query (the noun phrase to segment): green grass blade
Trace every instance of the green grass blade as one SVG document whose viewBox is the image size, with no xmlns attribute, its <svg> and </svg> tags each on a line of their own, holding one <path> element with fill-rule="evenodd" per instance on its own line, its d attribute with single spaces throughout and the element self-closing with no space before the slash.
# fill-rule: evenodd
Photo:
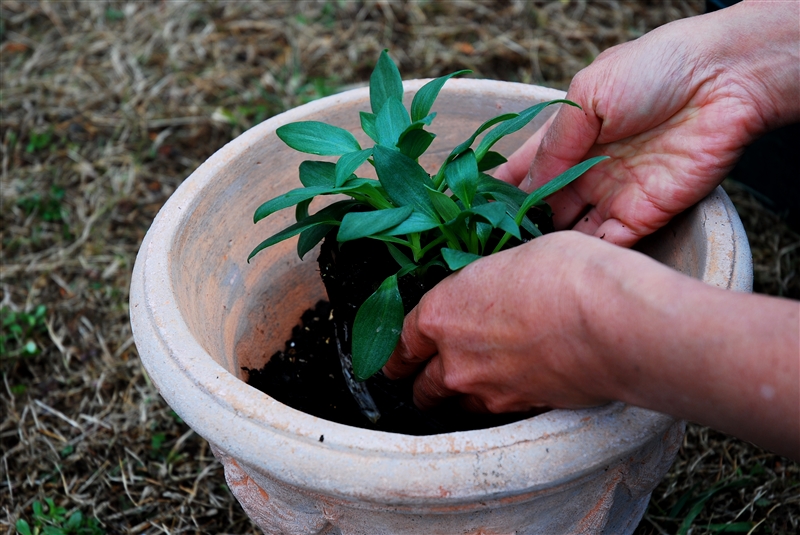
<svg viewBox="0 0 800 535">
<path fill-rule="evenodd" d="M 357 380 L 364 381 L 376 373 L 388 360 L 397 344 L 403 327 L 404 313 L 402 300 L 398 289 L 397 275 L 393 275 L 384 280 L 378 289 L 362 305 L 357 312 L 353 327 L 352 361 L 354 374 Z"/>
</svg>

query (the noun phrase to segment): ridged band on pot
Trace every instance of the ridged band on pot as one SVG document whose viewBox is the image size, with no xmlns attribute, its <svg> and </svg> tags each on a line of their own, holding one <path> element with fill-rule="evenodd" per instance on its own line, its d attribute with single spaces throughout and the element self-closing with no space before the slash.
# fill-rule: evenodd
<svg viewBox="0 0 800 535">
<path fill-rule="evenodd" d="M 309 157 L 290 150 L 273 134 L 278 126 L 298 120 L 322 120 L 356 132 L 359 111 L 368 109 L 368 89 L 362 88 L 319 100 L 264 121 L 219 150 L 181 185 L 158 214 L 143 243 L 135 265 L 131 291 L 131 316 L 136 344 L 147 371 L 166 401 L 195 431 L 210 441 L 225 466 L 230 486 L 252 518 L 268 533 L 517 533 L 631 531 L 638 522 L 652 490 L 671 464 L 683 433 L 683 424 L 661 414 L 619 404 L 581 411 L 552 411 L 525 421 L 486 430 L 422 437 L 388 434 L 344 426 L 295 411 L 244 383 L 241 367 L 258 368 L 284 343 L 303 311 L 324 296 L 311 252 L 303 263 L 296 256 L 293 242 L 278 244 L 246 263 L 247 254 L 258 241 L 291 223 L 291 213 L 279 214 L 253 226 L 252 214 L 261 201 L 297 186 L 297 165 Z M 746 237 L 725 193 L 718 190 L 640 248 L 662 261 L 717 286 L 748 291 L 752 278 Z M 539 101 L 564 97 L 562 92 L 534 86 L 482 80 L 450 80 L 435 105 L 437 138 L 421 163 L 432 172 L 448 151 L 488 118 L 504 112 L 519 111 Z M 555 106 L 527 128 L 501 142 L 499 151 L 508 154 L 538 128 Z M 424 80 L 405 83 L 408 100 Z"/>
</svg>

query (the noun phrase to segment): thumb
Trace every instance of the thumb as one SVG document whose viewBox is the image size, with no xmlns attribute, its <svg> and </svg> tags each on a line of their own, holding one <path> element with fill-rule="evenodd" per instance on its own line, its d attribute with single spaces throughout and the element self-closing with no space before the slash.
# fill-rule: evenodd
<svg viewBox="0 0 800 535">
<path fill-rule="evenodd" d="M 419 366 L 437 353 L 437 347 L 435 341 L 422 334 L 419 328 L 419 306 L 416 306 L 405 318 L 402 332 L 396 348 L 383 368 L 383 373 L 390 379 L 396 379 L 406 377 L 414 373 Z"/>
<path fill-rule="evenodd" d="M 531 191 L 546 183 L 553 178 L 583 160 L 596 141 L 600 133 L 602 122 L 593 109 L 593 101 L 588 90 L 580 83 L 580 77 L 576 76 L 566 98 L 580 104 L 584 109 L 562 104 L 549 128 L 544 133 L 527 177 L 520 185 L 521 189 Z"/>
</svg>

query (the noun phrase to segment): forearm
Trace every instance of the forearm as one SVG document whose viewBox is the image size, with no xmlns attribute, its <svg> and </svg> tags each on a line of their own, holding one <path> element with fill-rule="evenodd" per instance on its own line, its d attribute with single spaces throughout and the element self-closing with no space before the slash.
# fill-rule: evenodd
<svg viewBox="0 0 800 535">
<path fill-rule="evenodd" d="M 800 303 L 768 296 L 736 293 L 717 289 L 659 266 L 654 267 L 648 258 L 635 258 L 626 269 L 627 276 L 606 276 L 597 279 L 606 291 L 597 292 L 595 301 L 588 310 L 594 310 L 595 319 L 587 321 L 599 341 L 604 369 L 596 387 L 603 389 L 605 396 L 700 423 L 753 442 L 793 458 L 800 458 Z M 619 264 L 595 269 L 598 278 L 605 270 L 619 270 Z"/>
<path fill-rule="evenodd" d="M 800 121 L 800 4 L 795 0 L 747 0 L 729 8 L 713 13 L 715 23 L 707 28 L 719 38 L 709 40 L 707 35 L 698 36 L 712 47 L 704 52 L 719 60 L 726 72 L 725 83 L 737 84 L 748 89 L 764 120 L 766 129 L 770 129 Z"/>
</svg>

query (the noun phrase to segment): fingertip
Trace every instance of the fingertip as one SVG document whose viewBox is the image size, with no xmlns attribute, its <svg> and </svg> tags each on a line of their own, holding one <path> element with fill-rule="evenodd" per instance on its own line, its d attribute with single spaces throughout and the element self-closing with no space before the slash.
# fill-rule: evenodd
<svg viewBox="0 0 800 535">
<path fill-rule="evenodd" d="M 628 225 L 623 224 L 622 222 L 616 219 L 608 219 L 598 226 L 592 235 L 612 244 L 627 248 L 634 246 L 643 236 L 643 234 L 638 233 Z"/>
</svg>

